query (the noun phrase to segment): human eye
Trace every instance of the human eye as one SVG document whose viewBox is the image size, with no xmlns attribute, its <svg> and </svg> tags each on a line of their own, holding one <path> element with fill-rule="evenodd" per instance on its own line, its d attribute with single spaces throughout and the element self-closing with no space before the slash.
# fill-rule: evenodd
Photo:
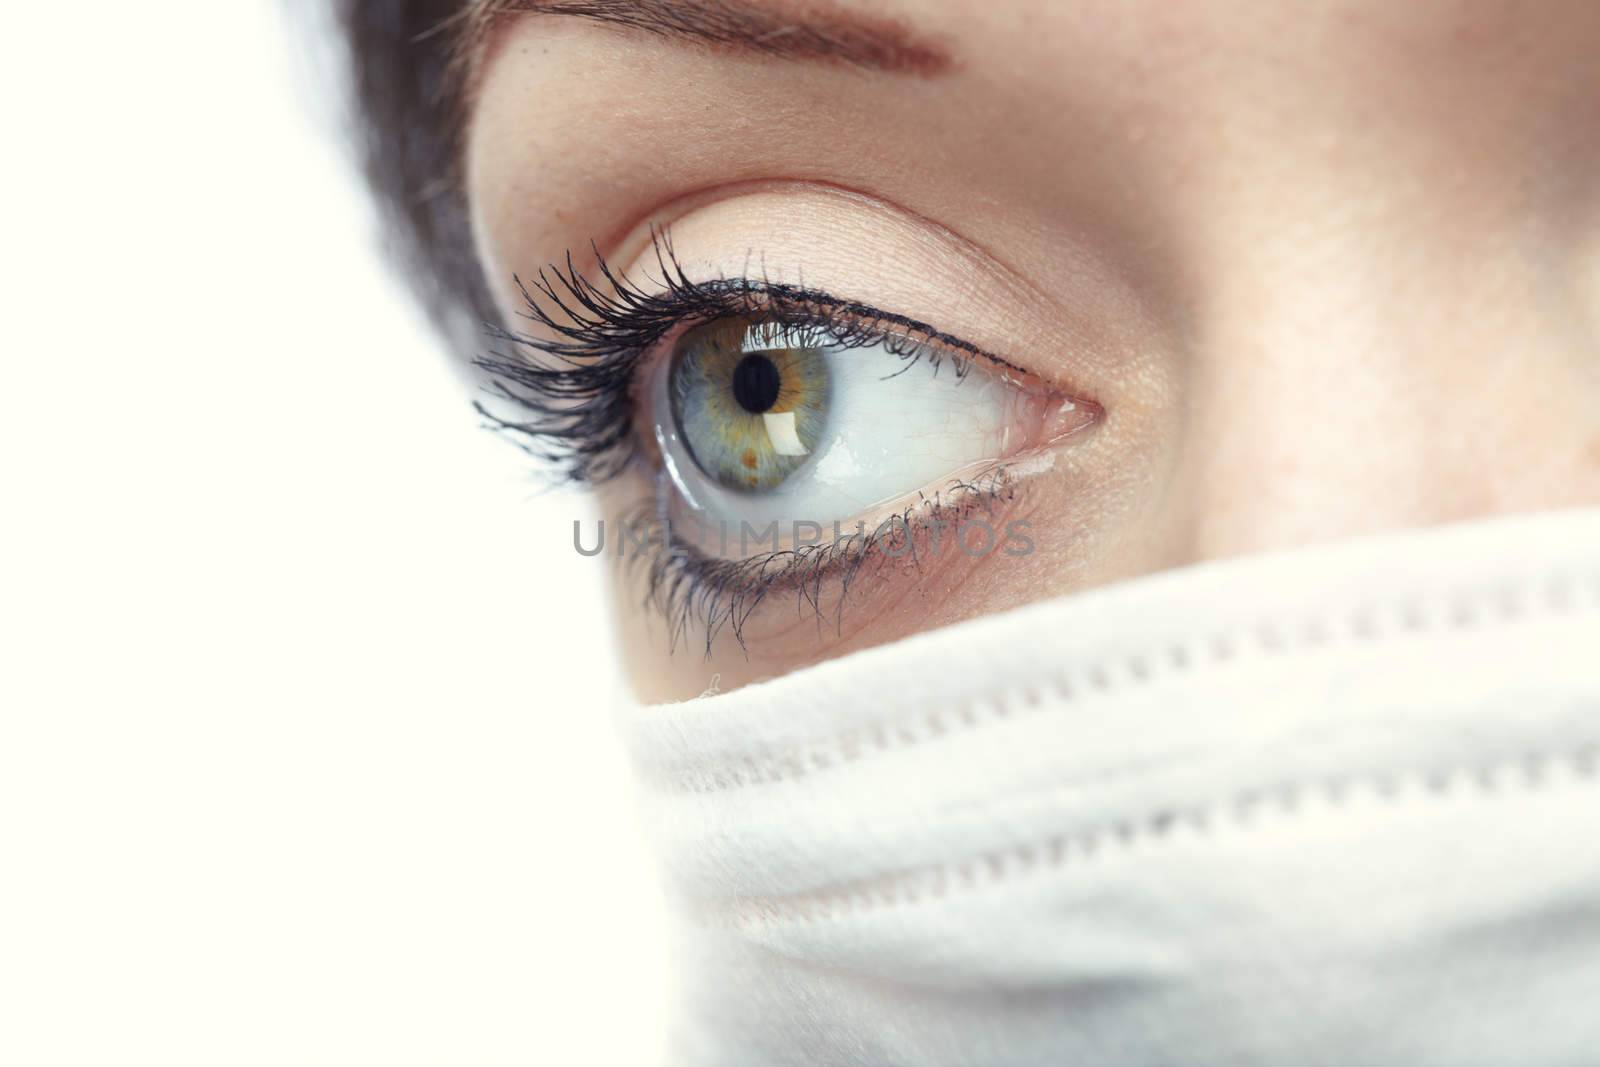
<svg viewBox="0 0 1600 1067">
<path fill-rule="evenodd" d="M 670 486 L 667 515 L 708 547 L 727 545 L 729 529 L 737 532 L 734 556 L 747 556 L 751 531 L 768 531 L 781 544 L 796 545 L 809 535 L 824 545 L 841 539 L 840 526 L 872 524 L 887 513 L 899 516 L 907 497 L 934 492 L 942 481 L 961 485 L 1007 459 L 1093 424 L 1092 406 L 1058 394 L 950 338 L 937 338 L 929 328 L 858 305 L 844 306 L 822 293 L 751 291 L 763 308 L 718 317 L 683 330 L 648 374 L 645 392 L 650 431 Z"/>
<path fill-rule="evenodd" d="M 726 629 L 744 646 L 747 626 L 776 590 L 791 589 L 800 605 L 821 613 L 826 582 L 845 583 L 868 567 L 926 566 L 940 547 L 951 547 L 961 523 L 991 517 L 1028 466 L 1063 441 L 1091 430 L 1103 414 L 1097 404 L 920 319 L 826 291 L 754 277 L 690 277 L 675 259 L 668 234 L 655 235 L 655 270 L 647 280 L 617 274 L 601 259 L 591 277 L 567 264 L 543 271 L 522 288 L 534 333 L 503 335 L 517 349 L 482 361 L 498 397 L 518 406 L 516 415 L 482 404 L 479 410 L 574 482 L 605 483 L 632 478 L 646 487 L 630 521 L 649 521 L 646 599 L 668 622 L 674 641 L 699 628 L 709 646 Z M 977 539 L 994 552 L 1003 538 L 988 523 Z M 833 606 L 842 611 L 847 594 L 839 588 Z"/>
</svg>

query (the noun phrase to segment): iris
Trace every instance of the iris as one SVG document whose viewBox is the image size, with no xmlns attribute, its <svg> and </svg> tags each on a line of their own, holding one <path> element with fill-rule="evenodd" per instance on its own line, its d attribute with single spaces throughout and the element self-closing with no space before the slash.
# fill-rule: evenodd
<svg viewBox="0 0 1600 1067">
<path fill-rule="evenodd" d="M 775 489 L 807 463 L 823 439 L 829 419 L 831 383 L 826 352 L 807 344 L 803 332 L 775 323 L 725 317 L 687 331 L 675 347 L 669 371 L 668 389 L 677 430 L 699 470 L 724 487 L 753 494 Z"/>
</svg>

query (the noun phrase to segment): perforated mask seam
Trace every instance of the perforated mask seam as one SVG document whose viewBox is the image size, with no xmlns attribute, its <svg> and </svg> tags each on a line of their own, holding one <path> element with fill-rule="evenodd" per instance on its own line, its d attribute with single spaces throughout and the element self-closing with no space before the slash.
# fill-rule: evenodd
<svg viewBox="0 0 1600 1067">
<path fill-rule="evenodd" d="M 1546 575 L 1454 596 L 1430 613 L 1421 595 L 1355 607 L 1333 622 L 1317 616 L 1291 622 L 1267 620 L 1217 631 L 1189 642 L 1156 644 L 1140 652 L 1097 658 L 1059 669 L 1035 685 L 998 695 L 972 696 L 951 707 L 903 713 L 778 750 L 737 756 L 718 767 L 641 767 L 644 779 L 657 788 L 670 791 L 712 794 L 797 779 L 960 732 L 968 732 L 1044 708 L 1069 706 L 1082 695 L 1102 697 L 1165 680 L 1219 670 L 1251 654 L 1270 659 L 1321 651 L 1337 643 L 1370 644 L 1542 620 L 1600 607 L 1600 575 Z"/>
<path fill-rule="evenodd" d="M 1532 751 L 1499 761 L 1394 771 L 1375 771 L 1329 776 L 1244 790 L 1218 801 L 1160 807 L 1139 817 L 1120 819 L 949 862 L 895 872 L 880 877 L 787 896 L 751 896 L 699 903 L 690 912 L 702 924 L 736 927 L 817 922 L 931 902 L 1010 883 L 1022 878 L 1073 869 L 1185 837 L 1202 838 L 1223 826 L 1250 829 L 1273 818 L 1286 819 L 1319 807 L 1322 811 L 1341 808 L 1361 796 L 1392 804 L 1434 801 L 1465 790 L 1509 795 L 1539 790 L 1560 777 L 1573 784 L 1600 785 L 1600 742 L 1592 741 L 1559 754 Z"/>
</svg>

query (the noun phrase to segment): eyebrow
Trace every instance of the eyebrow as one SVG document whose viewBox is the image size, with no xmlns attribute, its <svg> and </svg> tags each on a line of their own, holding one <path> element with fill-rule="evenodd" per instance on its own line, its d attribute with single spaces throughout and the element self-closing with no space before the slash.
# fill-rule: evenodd
<svg viewBox="0 0 1600 1067">
<path fill-rule="evenodd" d="M 953 64 L 948 52 L 917 36 L 898 19 L 845 10 L 830 2 L 782 0 L 472 0 L 473 49 L 481 49 L 504 18 L 520 15 L 567 16 L 635 29 L 670 39 L 694 42 L 718 48 L 791 60 L 826 63 L 873 71 L 929 77 L 947 72 Z"/>
</svg>

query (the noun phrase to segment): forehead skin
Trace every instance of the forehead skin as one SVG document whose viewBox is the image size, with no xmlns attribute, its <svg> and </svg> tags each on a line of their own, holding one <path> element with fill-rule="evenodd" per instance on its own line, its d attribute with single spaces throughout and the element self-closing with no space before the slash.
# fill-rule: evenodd
<svg viewBox="0 0 1600 1067">
<path fill-rule="evenodd" d="M 1328 222 L 1329 209 L 1379 215 L 1448 243 L 1461 218 L 1541 214 L 1559 229 L 1595 220 L 1594 160 L 1600 148 L 1600 6 L 1578 0 L 1540 5 L 1537 17 L 1512 1 L 1392 4 L 1383 0 L 1193 5 L 1035 0 L 983 3 L 899 1 L 870 7 L 951 56 L 951 69 L 931 77 L 866 72 L 825 62 L 781 61 L 566 17 L 536 15 L 507 18 L 495 33 L 468 139 L 468 179 L 491 280 L 509 274 L 503 246 L 577 248 L 618 236 L 661 198 L 739 181 L 784 178 L 856 187 L 940 222 L 953 219 L 1028 275 L 1048 282 L 1064 236 L 1108 248 L 1176 307 L 1192 304 L 1216 279 L 1215 264 L 1250 244 Z M 509 203 L 516 212 L 484 226 L 483 210 Z M 606 224 L 581 233 L 561 223 L 578 218 Z"/>
</svg>

